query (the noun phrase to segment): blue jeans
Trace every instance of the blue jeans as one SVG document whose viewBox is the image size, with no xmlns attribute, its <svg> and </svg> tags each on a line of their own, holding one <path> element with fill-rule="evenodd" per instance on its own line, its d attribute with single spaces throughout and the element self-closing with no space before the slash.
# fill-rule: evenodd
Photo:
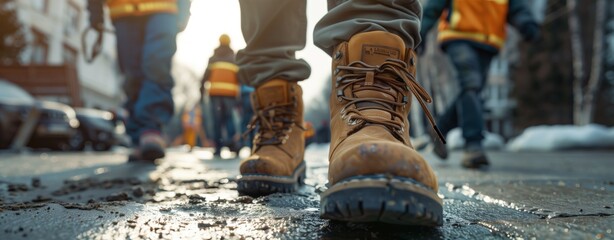
<svg viewBox="0 0 614 240">
<path fill-rule="evenodd" d="M 458 83 L 460 87 L 461 92 L 440 118 L 437 123 L 445 136 L 452 129 L 460 126 L 462 130 L 462 135 L 465 140 L 465 148 L 470 149 L 482 149 L 483 134 L 485 127 L 483 116 L 483 105 L 480 97 L 480 93 L 486 83 L 491 61 L 494 55 L 493 53 L 474 47 L 472 44 L 460 41 L 448 43 L 444 46 L 444 50 L 451 60 L 452 64 L 456 70 Z"/>
<path fill-rule="evenodd" d="M 120 68 L 125 77 L 123 88 L 127 97 L 125 106 L 130 114 L 127 123 L 127 132 L 134 144 L 138 145 L 140 136 L 145 132 L 152 131 L 161 132 L 162 128 L 172 117 L 174 110 L 174 105 L 171 92 L 174 85 L 174 81 L 171 75 L 171 60 L 176 51 L 176 36 L 178 32 L 177 21 L 177 15 L 162 13 L 145 16 L 125 17 L 114 20 L 117 40 L 117 49 Z"/>
<path fill-rule="evenodd" d="M 241 95 L 241 106 L 242 110 L 241 115 L 241 129 L 242 133 L 247 131 L 247 126 L 249 123 L 254 114 L 251 103 L 250 98 L 251 92 L 242 92 Z M 247 146 L 251 148 L 252 146 L 252 140 L 254 136 L 254 131 L 253 131 L 241 142 L 243 142 L 242 146 Z"/>
<path fill-rule="evenodd" d="M 213 118 L 214 127 L 213 131 L 214 141 L 216 145 L 215 152 L 219 154 L 220 151 L 223 146 L 228 146 L 233 143 L 232 139 L 236 133 L 235 125 L 233 119 L 232 111 L 236 105 L 236 98 L 232 97 L 210 96 L 211 110 Z M 222 129 L 226 129 L 226 136 L 224 137 L 222 133 Z"/>
</svg>

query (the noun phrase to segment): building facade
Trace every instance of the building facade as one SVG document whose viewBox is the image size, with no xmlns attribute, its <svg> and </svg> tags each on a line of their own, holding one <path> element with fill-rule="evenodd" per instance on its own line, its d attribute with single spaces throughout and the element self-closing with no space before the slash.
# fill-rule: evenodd
<svg viewBox="0 0 614 240">
<path fill-rule="evenodd" d="M 88 13 L 86 9 L 87 0 L 16 0 L 18 15 L 24 29 L 28 45 L 22 54 L 22 63 L 34 65 L 58 65 L 69 64 L 75 66 L 81 87 L 81 95 L 85 107 L 92 107 L 110 110 L 117 109 L 123 101 L 123 95 L 121 89 L 121 76 L 118 69 L 114 34 L 105 32 L 101 54 L 91 63 L 86 63 L 81 44 L 82 33 L 89 27 L 88 20 Z M 94 32 L 90 32 L 86 38 L 87 45 L 91 47 L 96 37 Z M 106 21 L 108 25 L 107 28 L 112 29 L 110 21 Z M 63 99 L 52 99 L 59 101 Z"/>
</svg>

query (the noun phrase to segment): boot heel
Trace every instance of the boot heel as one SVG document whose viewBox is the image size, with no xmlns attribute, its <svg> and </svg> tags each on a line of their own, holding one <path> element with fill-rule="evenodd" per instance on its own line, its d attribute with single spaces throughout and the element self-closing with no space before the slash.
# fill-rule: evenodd
<svg viewBox="0 0 614 240">
<path fill-rule="evenodd" d="M 349 178 L 334 185 L 321 195 L 321 217 L 326 219 L 355 222 L 379 222 L 403 225 L 438 226 L 443 225 L 443 214 L 442 199 L 432 190 L 412 179 L 382 175 L 370 175 Z"/>
</svg>

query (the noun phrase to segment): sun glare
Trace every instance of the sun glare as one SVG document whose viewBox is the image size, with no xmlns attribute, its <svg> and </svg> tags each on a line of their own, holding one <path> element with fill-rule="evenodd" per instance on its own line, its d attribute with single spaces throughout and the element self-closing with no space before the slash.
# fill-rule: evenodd
<svg viewBox="0 0 614 240">
<path fill-rule="evenodd" d="M 244 48 L 245 44 L 241 31 L 240 18 L 240 11 L 238 1 L 218 1 L 196 0 L 192 2 L 190 21 L 185 31 L 178 36 L 178 48 L 177 55 L 178 61 L 198 73 L 203 73 L 207 63 L 208 59 L 219 44 L 218 39 L 221 34 L 228 34 L 231 39 L 231 47 L 236 50 Z"/>
<path fill-rule="evenodd" d="M 208 59 L 212 54 L 214 49 L 219 45 L 218 40 L 219 36 L 224 33 L 229 35 L 231 39 L 231 46 L 235 51 L 245 47 L 245 43 L 241 30 L 241 21 L 239 1 L 225 1 L 193 0 L 191 10 L 191 18 L 185 31 L 178 35 L 178 48 L 176 56 L 177 62 L 186 66 L 200 76 L 204 72 Z M 304 97 L 307 101 L 316 96 L 320 92 L 329 74 L 330 60 L 328 56 L 322 51 L 313 45 L 313 41 L 311 37 L 315 23 L 326 13 L 326 1 L 308 1 L 308 20 L 307 45 L 304 50 L 297 53 L 297 57 L 302 58 L 309 62 L 312 68 L 312 74 L 309 80 L 303 82 L 301 85 L 309 84 L 309 88 L 304 87 Z"/>
</svg>

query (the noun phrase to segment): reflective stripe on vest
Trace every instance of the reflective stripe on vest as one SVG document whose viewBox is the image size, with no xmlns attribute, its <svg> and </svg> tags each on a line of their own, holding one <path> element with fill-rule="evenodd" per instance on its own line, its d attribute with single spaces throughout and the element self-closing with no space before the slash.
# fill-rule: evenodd
<svg viewBox="0 0 614 240">
<path fill-rule="evenodd" d="M 451 7 L 448 12 L 443 14 L 440 21 L 438 40 L 444 42 L 454 40 L 468 40 L 492 46 L 498 49 L 502 48 L 504 44 L 506 36 L 506 29 L 509 0 L 452 0 Z"/>
<path fill-rule="evenodd" d="M 239 69 L 239 67 L 235 64 L 227 62 L 215 62 L 209 66 L 209 69 L 213 70 L 214 69 L 222 69 L 229 70 L 236 73 Z"/>
<path fill-rule="evenodd" d="M 211 94 L 214 95 L 227 95 L 236 96 L 238 92 L 238 86 L 237 84 L 222 82 L 211 82 L 210 89 L 211 92 L 215 92 L 218 94 Z M 228 94 L 223 94 L 224 92 Z"/>
<path fill-rule="evenodd" d="M 111 18 L 115 18 L 123 16 L 138 16 L 147 14 L 164 12 L 169 13 L 177 13 L 178 11 L 176 0 L 122 0 L 113 0 L 108 2 L 108 5 Z"/>
<path fill-rule="evenodd" d="M 216 62 L 209 65 L 210 76 L 208 80 L 209 80 L 210 84 L 209 89 L 209 94 L 212 96 L 223 96 L 234 97 L 238 96 L 240 92 L 240 88 L 237 77 L 237 73 L 239 69 L 238 65 L 228 62 L 221 62 Z"/>
<path fill-rule="evenodd" d="M 438 40 L 442 42 L 454 40 L 471 40 L 477 42 L 484 43 L 495 47 L 499 49 L 503 47 L 506 41 L 495 35 L 488 35 L 480 33 L 475 33 L 463 32 L 451 30 L 444 30 L 439 33 Z"/>
</svg>

